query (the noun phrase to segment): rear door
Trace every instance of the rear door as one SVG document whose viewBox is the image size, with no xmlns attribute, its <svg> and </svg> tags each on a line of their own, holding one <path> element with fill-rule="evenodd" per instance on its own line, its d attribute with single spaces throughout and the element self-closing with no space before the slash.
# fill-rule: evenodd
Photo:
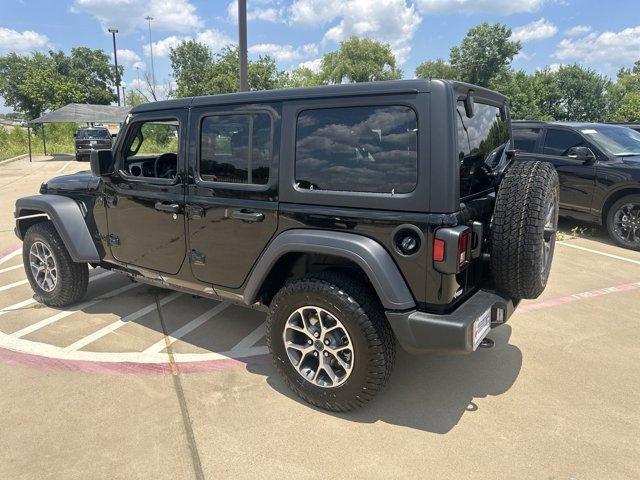
<svg viewBox="0 0 640 480">
<path fill-rule="evenodd" d="M 194 276 L 201 281 L 229 288 L 240 288 L 255 262 L 276 231 L 278 222 L 278 166 L 280 105 L 246 105 L 237 107 L 201 107 L 192 109 L 190 122 L 192 151 L 189 164 L 190 181 L 187 193 L 187 221 L 191 266 Z"/>
<path fill-rule="evenodd" d="M 588 162 L 568 157 L 571 148 L 583 146 L 591 148 L 598 156 L 597 150 L 581 135 L 572 129 L 556 127 L 548 127 L 545 132 L 541 152 L 538 156 L 542 160 L 551 162 L 558 172 L 560 181 L 560 206 L 566 213 L 573 212 L 586 214 L 590 213 L 595 184 L 596 168 L 596 162 Z"/>
</svg>

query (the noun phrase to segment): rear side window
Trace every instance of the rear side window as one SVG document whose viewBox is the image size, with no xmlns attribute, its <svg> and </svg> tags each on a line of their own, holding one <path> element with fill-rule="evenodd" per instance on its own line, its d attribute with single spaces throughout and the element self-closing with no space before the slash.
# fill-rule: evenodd
<svg viewBox="0 0 640 480">
<path fill-rule="evenodd" d="M 572 131 L 556 129 L 551 128 L 547 130 L 544 145 L 543 154 L 555 156 L 566 156 L 572 147 L 587 146 L 583 138 L 578 134 Z"/>
<path fill-rule="evenodd" d="M 295 176 L 297 188 L 319 190 L 401 194 L 413 191 L 417 183 L 417 137 L 418 131 L 417 116 L 413 109 L 405 106 L 362 106 L 308 110 L 300 113 L 297 122 Z"/>
<path fill-rule="evenodd" d="M 514 148 L 521 151 L 526 152 L 534 152 L 536 143 L 538 139 L 540 132 L 541 128 L 518 128 L 513 131 L 514 144 Z"/>
<path fill-rule="evenodd" d="M 493 180 L 489 174 L 492 169 L 499 165 L 504 155 L 505 148 L 509 141 L 509 128 L 499 107 L 475 102 L 475 114 L 471 119 L 465 115 L 464 101 L 459 101 L 457 107 L 457 131 L 458 157 L 460 172 L 460 195 L 463 197 L 484 191 L 492 186 Z"/>
<path fill-rule="evenodd" d="M 272 133 L 271 118 L 267 113 L 249 114 L 220 115 L 207 117 L 202 121 L 201 134 L 200 174 L 202 180 L 229 183 L 252 184 L 268 184 L 271 157 Z"/>
</svg>

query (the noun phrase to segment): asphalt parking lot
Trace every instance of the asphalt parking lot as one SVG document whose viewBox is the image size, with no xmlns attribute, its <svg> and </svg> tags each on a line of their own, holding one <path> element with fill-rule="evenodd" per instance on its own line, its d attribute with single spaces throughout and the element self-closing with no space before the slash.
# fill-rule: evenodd
<svg viewBox="0 0 640 480">
<path fill-rule="evenodd" d="M 567 237 L 557 246 L 550 284 L 541 298 L 523 304 L 509 323 L 491 332 L 496 347 L 466 356 L 410 356 L 400 351 L 392 379 L 384 392 L 365 408 L 349 414 L 333 414 L 315 409 L 291 395 L 269 362 L 263 334 L 264 314 L 229 305 L 132 283 L 120 274 L 94 269 L 84 303 L 63 311 L 36 304 L 23 272 L 18 240 L 13 233 L 13 204 L 17 197 L 36 193 L 41 182 L 53 176 L 89 168 L 65 156 L 20 160 L 0 165 L 0 405 L 3 423 L 0 439 L 0 475 L 9 478 L 427 478 L 640 479 L 640 253 L 616 248 L 600 233 L 588 238 Z M 566 221 L 561 224 L 568 232 L 574 225 Z"/>
</svg>

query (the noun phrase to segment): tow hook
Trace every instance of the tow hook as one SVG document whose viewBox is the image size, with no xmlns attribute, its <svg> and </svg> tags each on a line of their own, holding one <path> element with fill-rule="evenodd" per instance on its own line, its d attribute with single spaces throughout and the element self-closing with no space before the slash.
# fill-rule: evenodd
<svg viewBox="0 0 640 480">
<path fill-rule="evenodd" d="M 480 342 L 479 347 L 482 348 L 486 348 L 486 349 L 494 347 L 495 343 L 492 339 L 486 337 Z"/>
</svg>

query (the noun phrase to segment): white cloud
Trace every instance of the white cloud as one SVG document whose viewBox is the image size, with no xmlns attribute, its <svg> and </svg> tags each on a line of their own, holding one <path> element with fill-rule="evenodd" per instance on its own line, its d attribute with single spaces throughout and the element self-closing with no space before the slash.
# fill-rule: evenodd
<svg viewBox="0 0 640 480">
<path fill-rule="evenodd" d="M 235 42 L 229 37 L 215 29 L 209 29 L 199 33 L 195 36 L 195 40 L 209 47 L 213 52 L 217 52 L 225 46 Z M 166 57 L 169 55 L 171 48 L 175 48 L 181 42 L 194 39 L 194 37 L 188 36 L 179 36 L 173 35 L 153 43 L 153 49 L 154 57 Z M 145 55 L 150 56 L 150 51 L 149 44 L 145 44 L 143 48 Z"/>
<path fill-rule="evenodd" d="M 579 25 L 574 27 L 573 27 L 565 31 L 565 35 L 570 36 L 578 36 L 586 34 L 591 32 L 592 31 L 592 27 L 584 25 Z"/>
<path fill-rule="evenodd" d="M 132 65 L 136 63 L 142 61 L 139 55 L 133 51 L 129 49 L 118 49 L 117 51 L 118 61 L 123 65 Z"/>
<path fill-rule="evenodd" d="M 253 4 L 248 2 L 247 5 L 247 21 L 260 20 L 275 23 L 281 22 L 284 13 L 284 9 L 271 7 L 264 8 L 258 7 L 254 7 Z M 237 0 L 233 0 L 228 4 L 227 13 L 228 21 L 231 23 L 237 24 L 238 20 L 238 4 Z"/>
<path fill-rule="evenodd" d="M 42 48 L 48 45 L 49 41 L 46 36 L 30 30 L 20 32 L 10 29 L 0 27 L 0 53 L 14 52 L 23 53 Z"/>
<path fill-rule="evenodd" d="M 549 38 L 554 36 L 558 32 L 558 28 L 552 23 L 544 18 L 540 18 L 539 20 L 531 22 L 530 23 L 513 29 L 511 37 L 511 40 L 520 41 L 524 43 L 529 41 Z"/>
<path fill-rule="evenodd" d="M 401 65 L 408 57 L 411 47 L 410 43 L 421 21 L 421 17 L 417 12 L 415 6 L 405 0 L 388 0 L 384 1 L 366 0 L 297 0 L 291 5 L 289 23 L 298 26 L 311 26 L 324 25 L 330 22 L 338 22 L 327 30 L 323 38 L 323 42 L 338 42 L 354 35 L 367 37 L 390 44 L 391 48 Z"/>
<path fill-rule="evenodd" d="M 149 15 L 153 17 L 152 24 L 153 29 L 166 31 L 187 32 L 203 27 L 203 21 L 196 13 L 196 7 L 186 0 L 75 0 L 71 8 L 74 13 L 87 13 L 97 18 L 105 30 L 110 27 L 115 27 L 125 34 L 130 33 L 136 29 L 142 29 L 148 27 L 145 17 Z"/>
<path fill-rule="evenodd" d="M 488 13 L 500 15 L 509 15 L 517 13 L 524 13 L 536 11 L 544 4 L 546 0 L 415 0 L 421 13 L 429 14 L 452 13 Z"/>
<path fill-rule="evenodd" d="M 315 73 L 319 73 L 321 68 L 322 60 L 321 58 L 317 58 L 315 59 L 300 63 L 298 66 L 300 68 L 308 68 Z"/>
<path fill-rule="evenodd" d="M 609 65 L 614 62 L 633 62 L 640 57 L 640 26 L 627 28 L 619 32 L 608 32 L 600 33 L 594 32 L 582 37 L 574 39 L 563 39 L 559 44 L 554 56 L 560 60 L 566 60 L 577 61 L 588 64 Z"/>
<path fill-rule="evenodd" d="M 307 58 L 318 54 L 318 49 L 317 45 L 310 43 L 295 49 L 292 45 L 264 44 L 256 44 L 248 48 L 249 53 L 256 55 L 268 55 L 275 59 L 278 62 L 290 63 L 303 58 Z"/>
</svg>

